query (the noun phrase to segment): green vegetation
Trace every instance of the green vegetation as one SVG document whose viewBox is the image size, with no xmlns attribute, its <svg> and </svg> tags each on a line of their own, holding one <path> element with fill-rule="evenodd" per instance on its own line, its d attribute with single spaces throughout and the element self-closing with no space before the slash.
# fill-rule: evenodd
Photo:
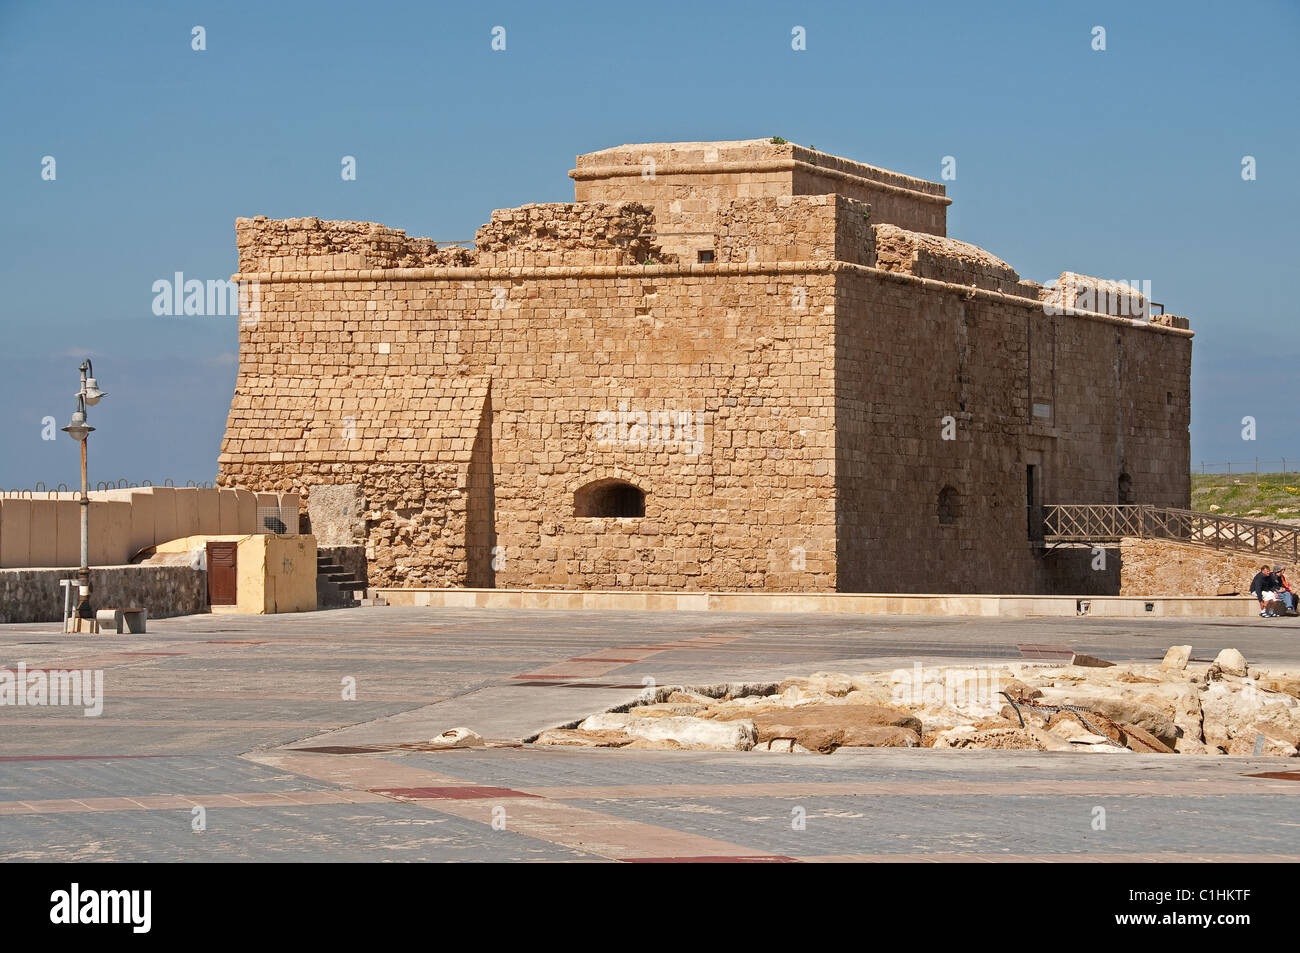
<svg viewBox="0 0 1300 953">
<path fill-rule="evenodd" d="M 1194 510 L 1214 512 L 1229 516 L 1289 522 L 1300 522 L 1300 472 L 1263 474 L 1192 474 L 1191 506 Z"/>
<path fill-rule="evenodd" d="M 771 144 L 787 144 L 788 140 L 778 136 L 771 137 Z"/>
</svg>

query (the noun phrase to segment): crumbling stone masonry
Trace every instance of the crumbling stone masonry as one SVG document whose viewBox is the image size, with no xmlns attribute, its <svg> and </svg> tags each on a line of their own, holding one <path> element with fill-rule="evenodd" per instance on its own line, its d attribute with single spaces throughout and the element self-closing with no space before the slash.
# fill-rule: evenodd
<svg viewBox="0 0 1300 953">
<path fill-rule="evenodd" d="M 576 201 L 495 211 L 471 248 L 444 247 L 369 223 L 238 219 L 239 282 L 257 285 L 256 310 L 241 317 L 239 373 L 220 459 L 222 485 L 302 493 L 313 520 L 364 538 L 372 585 L 991 592 L 1099 591 L 1088 550 L 1046 552 L 1033 540 L 1036 509 L 1045 502 L 1130 502 L 1188 506 L 1190 334 L 1182 317 L 1131 318 L 1106 304 L 1079 310 L 1076 281 L 1052 292 L 981 249 L 946 237 L 944 187 L 789 144 L 756 141 L 629 145 L 577 157 Z M 360 500 L 363 514 L 329 514 L 330 500 Z"/>
</svg>

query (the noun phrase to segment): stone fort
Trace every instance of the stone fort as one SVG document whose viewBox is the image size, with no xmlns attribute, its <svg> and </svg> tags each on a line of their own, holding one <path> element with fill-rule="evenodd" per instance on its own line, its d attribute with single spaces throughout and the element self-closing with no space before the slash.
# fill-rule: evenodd
<svg viewBox="0 0 1300 953">
<path fill-rule="evenodd" d="M 1068 272 L 1050 287 L 1021 279 L 1011 266 L 980 248 L 947 237 L 944 186 L 775 140 L 626 145 L 576 157 L 574 202 L 494 210 L 471 246 L 441 244 L 373 223 L 256 217 L 236 222 L 241 294 L 255 288 L 256 307 L 241 316 L 238 376 L 218 465 L 221 485 L 302 495 L 321 544 L 362 546 L 372 586 L 908 592 L 1116 592 L 1118 572 L 1090 572 L 1087 550 L 1044 549 L 1035 524 L 1044 503 L 1139 503 L 1188 507 L 1191 331 L 1185 318 L 1151 312 L 1145 298 L 1079 294 L 1107 284 Z"/>
</svg>

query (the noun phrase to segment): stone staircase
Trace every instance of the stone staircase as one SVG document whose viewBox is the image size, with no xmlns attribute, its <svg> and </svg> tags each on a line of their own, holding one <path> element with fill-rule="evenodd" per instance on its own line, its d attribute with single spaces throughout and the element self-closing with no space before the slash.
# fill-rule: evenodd
<svg viewBox="0 0 1300 953">
<path fill-rule="evenodd" d="M 358 577 L 322 553 L 317 553 L 317 608 L 355 607 L 364 603 L 363 597 L 368 595 L 366 580 Z"/>
</svg>

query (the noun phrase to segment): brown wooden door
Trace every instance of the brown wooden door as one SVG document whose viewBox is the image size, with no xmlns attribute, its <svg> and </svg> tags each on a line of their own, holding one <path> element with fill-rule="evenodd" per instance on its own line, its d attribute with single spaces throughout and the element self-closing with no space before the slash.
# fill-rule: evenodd
<svg viewBox="0 0 1300 953">
<path fill-rule="evenodd" d="M 236 605 L 236 542 L 208 541 L 207 546 L 207 570 L 208 600 L 210 605 Z"/>
</svg>

